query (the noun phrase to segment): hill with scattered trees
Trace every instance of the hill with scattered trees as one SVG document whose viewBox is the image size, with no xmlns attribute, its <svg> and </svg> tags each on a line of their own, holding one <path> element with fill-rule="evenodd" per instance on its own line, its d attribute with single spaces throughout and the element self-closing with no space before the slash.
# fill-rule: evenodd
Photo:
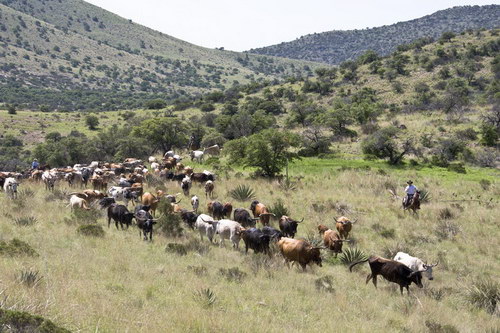
<svg viewBox="0 0 500 333">
<path fill-rule="evenodd" d="M 284 42 L 276 45 L 249 50 L 250 53 L 275 56 L 313 61 L 337 65 L 347 60 L 354 60 L 366 51 L 371 50 L 382 56 L 388 55 L 396 50 L 398 45 L 410 43 L 420 38 L 437 39 L 445 32 L 459 33 L 467 30 L 484 28 L 489 29 L 499 27 L 500 5 L 489 5 L 487 6 L 461 6 L 439 11 L 431 15 L 405 22 L 401 22 L 391 25 L 367 29 L 343 31 L 331 31 L 306 35 L 290 42 Z"/>
<path fill-rule="evenodd" d="M 62 109 L 71 110 L 85 108 L 106 109 L 121 107 L 137 107 L 143 105 L 145 95 L 152 97 L 175 98 L 185 95 L 225 88 L 254 81 L 273 80 L 296 75 L 310 75 L 315 65 L 300 61 L 199 47 L 138 24 L 80 0 L 36 0 L 32 1 L 10 0 L 0 0 L 0 76 L 1 102 L 14 103 L 18 101 L 8 96 L 15 96 L 34 109 L 46 104 L 50 109 Z M 134 104 L 134 99 L 143 104 Z M 82 104 L 80 96 L 87 102 Z"/>
</svg>

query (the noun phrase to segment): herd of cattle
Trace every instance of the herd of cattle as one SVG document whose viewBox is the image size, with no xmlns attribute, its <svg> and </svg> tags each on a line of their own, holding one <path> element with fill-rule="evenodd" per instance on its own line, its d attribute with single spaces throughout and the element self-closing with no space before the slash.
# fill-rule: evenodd
<svg viewBox="0 0 500 333">
<path fill-rule="evenodd" d="M 211 200 L 214 194 L 216 177 L 212 172 L 205 170 L 199 173 L 194 172 L 193 168 L 182 165 L 182 158 L 169 150 L 160 162 L 154 156 L 148 159 L 149 169 L 142 160 L 130 158 L 121 163 L 107 163 L 93 162 L 88 165 L 77 164 L 72 167 L 51 169 L 47 166 L 21 173 L 0 172 L 0 187 L 10 199 L 17 200 L 18 188 L 21 180 L 26 179 L 36 182 L 42 182 L 48 191 L 53 191 L 57 182 L 67 182 L 70 187 L 86 188 L 89 184 L 93 187 L 69 194 L 69 206 L 73 210 L 77 209 L 88 210 L 94 204 L 107 211 L 108 229 L 113 220 L 117 229 L 128 229 L 135 219 L 139 231 L 144 240 L 152 240 L 153 228 L 157 222 L 156 211 L 160 202 L 164 200 L 171 205 L 173 213 L 179 214 L 186 225 L 199 232 L 202 242 L 204 236 L 212 243 L 218 235 L 220 246 L 224 246 L 225 240 L 229 240 L 237 250 L 241 239 L 245 245 L 245 253 L 250 249 L 257 253 L 271 254 L 271 245 L 275 243 L 288 266 L 290 262 L 299 264 L 305 270 L 307 265 L 316 264 L 322 266 L 321 249 L 327 249 L 336 255 L 342 252 L 343 242 L 350 242 L 349 235 L 356 221 L 343 216 L 336 218 L 336 231 L 320 223 L 317 228 L 323 239 L 323 246 L 314 246 L 305 240 L 294 238 L 301 222 L 284 215 L 279 218 L 279 230 L 270 226 L 270 216 L 276 217 L 264 204 L 256 200 L 252 202 L 249 208 L 253 216 L 244 208 L 234 208 L 230 202 L 209 201 L 207 205 L 207 214 L 198 214 L 200 199 L 195 195 L 190 197 L 191 210 L 180 207 L 179 193 L 168 195 L 165 191 L 145 192 L 143 184 L 151 177 L 177 182 L 185 196 L 189 196 L 193 181 L 204 186 L 206 199 Z M 432 268 L 438 264 L 428 265 L 422 260 L 399 251 L 393 260 L 372 256 L 366 260 L 352 263 L 349 269 L 362 262 L 369 262 L 371 273 L 367 276 L 366 284 L 371 280 L 377 288 L 377 276 L 380 275 L 389 281 L 399 284 L 402 294 L 405 287 L 409 293 L 409 284 L 414 283 L 422 289 L 422 272 L 432 281 Z M 201 161 L 199 152 L 195 151 L 190 154 L 191 160 L 197 159 Z M 135 206 L 132 212 L 128 208 L 131 201 Z M 261 229 L 257 228 L 257 221 L 261 224 Z"/>
</svg>

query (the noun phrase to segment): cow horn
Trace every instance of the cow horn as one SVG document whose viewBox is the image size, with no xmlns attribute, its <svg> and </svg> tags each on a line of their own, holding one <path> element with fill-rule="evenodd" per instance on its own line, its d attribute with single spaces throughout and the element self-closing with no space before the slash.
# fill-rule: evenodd
<svg viewBox="0 0 500 333">
<path fill-rule="evenodd" d="M 315 249 L 327 249 L 327 247 L 323 246 L 319 247 L 312 247 Z"/>
<path fill-rule="evenodd" d="M 339 241 L 346 242 L 352 242 L 352 240 L 343 239 L 345 240 L 341 240 Z"/>
<path fill-rule="evenodd" d="M 304 218 L 303 218 L 299 221 L 293 221 L 297 223 L 302 223 L 304 220 Z"/>
<path fill-rule="evenodd" d="M 178 201 L 173 203 L 175 204 L 179 204 L 182 200 L 182 198 Z"/>
<path fill-rule="evenodd" d="M 263 213 L 258 215 L 260 216 L 258 217 L 263 216 L 274 216 L 275 218 L 276 215 L 272 213 Z"/>
<path fill-rule="evenodd" d="M 354 221 L 351 221 L 352 224 L 357 222 L 358 220 L 359 219 L 354 219 Z"/>
<path fill-rule="evenodd" d="M 261 219 L 258 217 L 256 218 L 251 218 L 252 221 L 257 221 Z"/>
<path fill-rule="evenodd" d="M 438 265 L 439 263 L 439 261 L 434 264 L 428 265 L 426 266 L 430 267 L 434 267 Z"/>
</svg>

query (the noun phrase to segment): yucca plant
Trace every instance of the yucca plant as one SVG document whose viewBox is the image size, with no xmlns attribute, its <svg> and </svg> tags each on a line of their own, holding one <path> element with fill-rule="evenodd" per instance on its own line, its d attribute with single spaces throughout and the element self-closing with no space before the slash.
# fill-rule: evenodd
<svg viewBox="0 0 500 333">
<path fill-rule="evenodd" d="M 36 217 L 32 216 L 27 216 L 29 217 L 22 217 L 14 219 L 15 224 L 19 226 L 30 226 L 36 224 L 38 221 Z"/>
<path fill-rule="evenodd" d="M 280 189 L 286 192 L 295 190 L 296 188 L 297 190 L 297 182 L 292 181 L 288 178 L 285 178 L 285 179 L 278 181 L 278 186 L 279 184 Z"/>
<path fill-rule="evenodd" d="M 282 216 L 287 216 L 289 215 L 289 211 L 287 207 L 285 205 L 283 200 L 282 199 L 278 199 L 273 205 L 269 206 L 269 211 L 274 214 L 275 214 L 275 218 L 279 219 Z"/>
<path fill-rule="evenodd" d="M 253 189 L 250 186 L 241 184 L 242 185 L 238 185 L 234 190 L 229 191 L 229 195 L 234 199 L 238 201 L 247 201 L 251 200 L 255 198 L 255 193 Z"/>
<path fill-rule="evenodd" d="M 194 299 L 206 307 L 210 307 L 214 305 L 216 301 L 217 300 L 214 292 L 209 288 L 197 290 L 193 295 Z"/>
<path fill-rule="evenodd" d="M 345 248 L 341 254 L 339 256 L 339 261 L 345 265 L 349 265 L 352 263 L 365 260 L 369 257 L 363 252 L 363 251 L 357 248 Z"/>
<path fill-rule="evenodd" d="M 420 198 L 419 198 L 421 203 L 429 203 L 431 199 L 430 191 L 423 189 L 421 190 L 420 191 Z"/>
<path fill-rule="evenodd" d="M 42 276 L 40 276 L 38 271 L 26 270 L 28 271 L 22 271 L 19 277 L 20 282 L 24 284 L 29 287 L 33 287 L 37 285 L 40 281 L 42 278 Z"/>
</svg>

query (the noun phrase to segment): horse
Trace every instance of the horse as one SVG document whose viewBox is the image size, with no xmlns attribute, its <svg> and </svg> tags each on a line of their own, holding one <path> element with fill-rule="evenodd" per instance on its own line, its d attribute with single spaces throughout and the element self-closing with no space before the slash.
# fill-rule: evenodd
<svg viewBox="0 0 500 333">
<path fill-rule="evenodd" d="M 410 202 L 405 202 L 406 196 L 403 200 L 403 209 L 406 210 L 411 209 L 415 215 L 416 213 L 417 215 L 417 210 L 421 209 L 420 208 L 420 191 L 416 191 L 416 192 Z"/>
</svg>

